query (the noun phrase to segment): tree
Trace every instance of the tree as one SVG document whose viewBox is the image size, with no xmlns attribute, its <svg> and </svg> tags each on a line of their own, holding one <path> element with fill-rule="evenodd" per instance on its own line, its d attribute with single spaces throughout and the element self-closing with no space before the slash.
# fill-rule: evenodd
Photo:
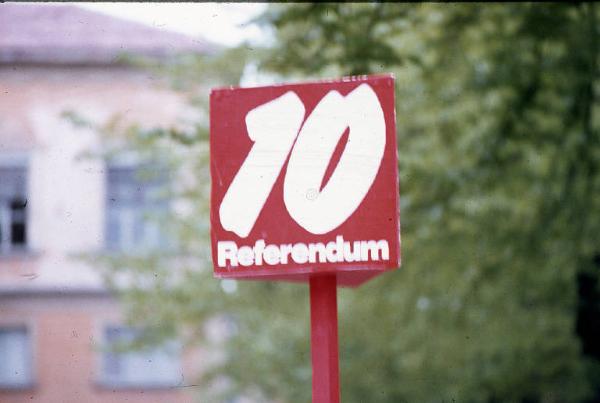
<svg viewBox="0 0 600 403">
<path fill-rule="evenodd" d="M 596 94 L 598 82 L 597 11 L 594 4 L 437 4 L 403 5 L 377 3 L 272 5 L 259 21 L 273 28 L 276 45 L 261 55 L 262 66 L 294 78 L 393 71 L 397 79 L 397 115 L 399 140 L 403 266 L 400 271 L 380 277 L 357 290 L 340 290 L 342 397 L 344 402 L 586 402 L 600 385 L 598 357 L 577 321 L 578 297 L 577 279 L 597 287 L 600 222 L 600 154 Z M 172 256 L 150 256 L 127 265 L 137 278 L 153 286 L 124 294 L 134 318 L 147 318 L 151 311 L 153 324 L 170 329 L 199 328 L 204 320 L 224 312 L 235 319 L 237 330 L 224 344 L 226 355 L 204 379 L 206 383 L 225 373 L 231 381 L 229 394 L 258 389 L 264 396 L 291 402 L 310 401 L 310 370 L 307 288 L 299 285 L 260 283 L 221 283 L 210 278 L 211 266 L 206 252 L 206 186 L 187 194 L 197 210 L 188 217 L 174 220 L 183 252 L 196 258 L 177 280 L 166 282 L 174 265 Z M 192 144 L 206 153 L 204 137 L 197 137 Z M 166 137 L 156 132 L 152 139 Z"/>
</svg>

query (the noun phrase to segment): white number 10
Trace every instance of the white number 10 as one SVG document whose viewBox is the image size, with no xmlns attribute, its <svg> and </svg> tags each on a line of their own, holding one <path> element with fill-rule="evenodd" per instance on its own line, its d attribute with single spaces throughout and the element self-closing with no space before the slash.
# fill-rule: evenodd
<svg viewBox="0 0 600 403">
<path fill-rule="evenodd" d="M 219 213 L 222 227 L 244 238 L 250 233 L 291 151 L 284 181 L 283 200 L 290 215 L 301 227 L 314 234 L 324 234 L 341 225 L 358 207 L 368 192 L 376 177 L 384 152 L 386 140 L 386 130 L 383 112 L 377 96 L 369 85 L 362 84 L 345 97 L 336 91 L 331 91 L 322 98 L 302 126 L 305 110 L 303 103 L 295 93 L 291 91 L 248 112 L 245 119 L 249 137 L 254 143 L 242 165 L 230 185 L 220 206 Z M 338 163 L 326 185 L 321 189 L 322 182 L 335 149 L 346 128 L 350 128 L 348 140 Z"/>
</svg>

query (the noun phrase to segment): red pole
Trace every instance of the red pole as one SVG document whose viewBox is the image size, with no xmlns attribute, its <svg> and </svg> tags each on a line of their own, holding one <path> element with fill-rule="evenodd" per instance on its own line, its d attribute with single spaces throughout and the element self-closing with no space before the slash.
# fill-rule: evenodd
<svg viewBox="0 0 600 403">
<path fill-rule="evenodd" d="M 339 380 L 338 336 L 336 275 L 327 275 L 310 277 L 311 334 L 312 376 L 312 403 L 340 403 Z"/>
</svg>

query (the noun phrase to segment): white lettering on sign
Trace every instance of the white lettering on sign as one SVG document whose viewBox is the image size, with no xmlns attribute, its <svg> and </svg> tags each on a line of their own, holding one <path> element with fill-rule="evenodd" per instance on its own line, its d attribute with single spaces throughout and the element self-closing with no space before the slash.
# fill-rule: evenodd
<svg viewBox="0 0 600 403">
<path fill-rule="evenodd" d="M 389 246 L 387 240 L 362 240 L 350 242 L 344 240 L 342 235 L 338 235 L 335 241 L 328 242 L 285 244 L 278 245 L 272 244 L 266 245 L 263 239 L 257 240 L 254 246 L 239 246 L 233 241 L 218 241 L 217 246 L 217 258 L 218 266 L 223 267 L 229 265 L 233 267 L 243 266 L 245 267 L 253 265 L 260 266 L 264 263 L 268 265 L 283 265 L 294 262 L 300 264 L 311 263 L 365 262 L 370 261 L 389 260 Z"/>
<path fill-rule="evenodd" d="M 358 207 L 368 192 L 376 177 L 384 152 L 386 140 L 384 115 L 376 94 L 368 84 L 362 84 L 345 97 L 336 91 L 331 91 L 322 98 L 300 129 L 304 118 L 305 108 L 298 96 L 291 91 L 248 112 L 246 119 L 248 134 L 254 143 L 227 191 L 219 209 L 219 215 L 223 228 L 246 238 L 254 225 L 289 155 L 289 161 L 284 181 L 284 203 L 290 215 L 301 227 L 314 234 L 324 234 L 334 229 L 347 220 Z M 323 179 L 336 147 L 347 127 L 349 130 L 348 140 L 338 163 L 326 185 L 322 188 Z M 279 262 L 284 258 L 272 249 L 265 261 Z M 297 248 L 296 256 L 302 261 L 303 251 Z M 294 245 L 289 252 L 294 254 Z"/>
<path fill-rule="evenodd" d="M 337 91 L 331 91 L 321 100 L 304 124 L 295 144 L 289 160 L 284 185 L 284 201 L 289 213 L 299 225 L 314 234 L 324 234 L 341 225 L 357 208 L 363 200 L 375 179 L 384 153 L 386 139 L 384 115 L 376 95 L 369 85 L 363 84 L 343 98 Z M 348 140 L 336 168 L 321 191 L 321 186 L 332 155 L 346 128 L 349 128 Z"/>
<path fill-rule="evenodd" d="M 249 137 L 255 142 L 228 189 L 220 206 L 219 212 L 221 223 L 224 229 L 232 231 L 241 237 L 246 237 L 252 229 L 281 170 L 296 137 L 304 116 L 305 108 L 298 96 L 292 92 L 288 92 L 282 96 L 262 105 L 248 112 L 245 119 Z"/>
</svg>

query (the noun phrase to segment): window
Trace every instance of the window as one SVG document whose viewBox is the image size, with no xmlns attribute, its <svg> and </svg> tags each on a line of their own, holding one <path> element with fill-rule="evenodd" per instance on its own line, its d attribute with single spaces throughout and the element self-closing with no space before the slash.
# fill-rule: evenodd
<svg viewBox="0 0 600 403">
<path fill-rule="evenodd" d="M 27 243 L 27 219 L 26 208 L 27 204 L 26 191 L 26 171 L 25 167 L 19 166 L 0 166 L 0 254 L 5 254 L 14 251 L 25 250 Z"/>
<path fill-rule="evenodd" d="M 31 359 L 32 357 L 30 349 L 30 344 L 29 335 L 26 328 L 22 327 L 16 327 L 0 328 L 0 388 L 19 388 L 29 386 L 32 382 Z"/>
<path fill-rule="evenodd" d="M 176 342 L 168 342 L 158 347 L 145 347 L 141 349 L 133 349 L 132 346 L 143 334 L 141 330 L 127 327 L 107 326 L 105 330 L 106 351 L 102 358 L 102 382 L 111 386 L 134 387 L 171 387 L 177 385 L 181 380 L 182 374 L 180 360 L 180 348 Z"/>
<path fill-rule="evenodd" d="M 106 245 L 109 250 L 120 251 L 145 250 L 163 247 L 167 240 L 159 220 L 165 217 L 168 210 L 168 200 L 164 195 L 166 180 L 165 171 L 157 168 L 152 170 L 149 166 L 120 166 L 114 165 L 108 167 L 107 180 L 107 193 Z"/>
</svg>

